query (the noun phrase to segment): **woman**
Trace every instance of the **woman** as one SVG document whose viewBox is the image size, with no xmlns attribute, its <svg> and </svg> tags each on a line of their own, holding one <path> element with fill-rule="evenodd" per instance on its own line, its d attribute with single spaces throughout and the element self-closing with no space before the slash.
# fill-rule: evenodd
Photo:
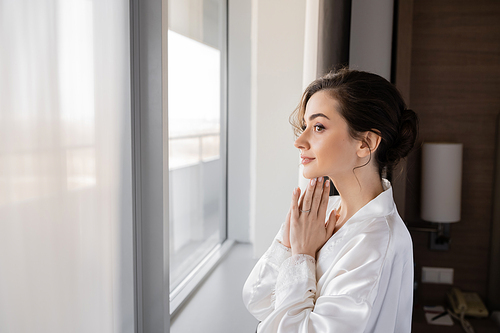
<svg viewBox="0 0 500 333">
<path fill-rule="evenodd" d="M 253 269 L 244 286 L 243 299 L 249 311 L 260 321 L 257 332 L 345 332 L 411 332 L 413 288 L 413 259 L 411 238 L 395 206 L 390 182 L 384 178 L 413 147 L 416 138 L 418 120 L 416 114 L 407 108 L 398 90 L 385 79 L 375 74 L 341 68 L 338 72 L 328 74 L 309 85 L 291 119 L 296 131 L 295 147 L 299 149 L 304 167 L 303 176 L 311 180 L 301 197 L 300 188 L 294 189 L 290 208 L 284 224 L 270 247 Z M 330 182 L 325 176 L 333 182 L 340 195 L 329 197 Z"/>
</svg>

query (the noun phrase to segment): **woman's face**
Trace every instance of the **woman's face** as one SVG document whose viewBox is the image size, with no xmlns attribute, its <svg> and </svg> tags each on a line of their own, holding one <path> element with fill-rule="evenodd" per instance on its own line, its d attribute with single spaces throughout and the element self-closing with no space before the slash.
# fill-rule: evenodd
<svg viewBox="0 0 500 333">
<path fill-rule="evenodd" d="M 301 154 L 301 162 L 304 166 L 303 176 L 309 179 L 321 176 L 328 176 L 334 179 L 348 172 L 351 173 L 358 160 L 357 151 L 361 144 L 361 142 L 354 139 L 349 135 L 347 123 L 338 111 L 340 107 L 336 99 L 330 96 L 325 90 L 316 93 L 308 100 L 304 117 L 303 132 L 294 143 L 295 147 L 299 149 Z"/>
</svg>

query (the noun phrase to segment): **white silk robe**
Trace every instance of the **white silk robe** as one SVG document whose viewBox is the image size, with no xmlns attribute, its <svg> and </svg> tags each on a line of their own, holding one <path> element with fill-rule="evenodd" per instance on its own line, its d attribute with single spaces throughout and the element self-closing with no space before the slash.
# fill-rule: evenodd
<svg viewBox="0 0 500 333">
<path fill-rule="evenodd" d="M 243 300 L 248 310 L 261 322 L 258 327 L 258 333 L 310 333 L 314 332 L 331 333 L 337 332 L 346 333 L 366 332 L 387 333 L 392 332 L 403 333 L 411 331 L 411 326 L 414 279 L 412 241 L 409 233 L 396 208 L 390 183 L 383 179 L 384 191 L 354 214 L 324 245 L 317 254 L 316 259 L 306 255 L 291 256 L 291 251 L 280 243 L 282 239 L 282 228 L 272 244 L 256 265 L 250 274 L 243 288 Z M 340 205 L 340 196 L 331 196 L 329 200 L 327 215 Z"/>
</svg>

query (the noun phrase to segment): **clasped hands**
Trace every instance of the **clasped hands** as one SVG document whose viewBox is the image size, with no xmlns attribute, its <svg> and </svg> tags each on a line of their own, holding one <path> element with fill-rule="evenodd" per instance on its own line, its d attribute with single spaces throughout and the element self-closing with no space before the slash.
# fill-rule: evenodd
<svg viewBox="0 0 500 333">
<path fill-rule="evenodd" d="M 330 187 L 330 182 L 322 177 L 311 179 L 304 193 L 300 198 L 300 188 L 294 189 L 292 196 L 291 206 L 287 215 L 284 227 L 283 240 L 283 245 L 292 249 L 292 255 L 299 254 L 306 254 L 316 258 L 316 253 L 326 242 L 333 234 L 337 220 L 335 211 L 332 212 L 325 223 Z"/>
</svg>

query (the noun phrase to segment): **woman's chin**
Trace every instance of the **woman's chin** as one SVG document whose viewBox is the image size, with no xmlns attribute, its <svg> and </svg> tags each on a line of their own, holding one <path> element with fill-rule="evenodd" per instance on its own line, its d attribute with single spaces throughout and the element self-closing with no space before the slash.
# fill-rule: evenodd
<svg viewBox="0 0 500 333">
<path fill-rule="evenodd" d="M 303 172 L 303 177 L 307 179 L 317 178 L 321 176 L 323 175 L 319 175 L 313 172 L 307 172 L 305 169 Z"/>
</svg>

